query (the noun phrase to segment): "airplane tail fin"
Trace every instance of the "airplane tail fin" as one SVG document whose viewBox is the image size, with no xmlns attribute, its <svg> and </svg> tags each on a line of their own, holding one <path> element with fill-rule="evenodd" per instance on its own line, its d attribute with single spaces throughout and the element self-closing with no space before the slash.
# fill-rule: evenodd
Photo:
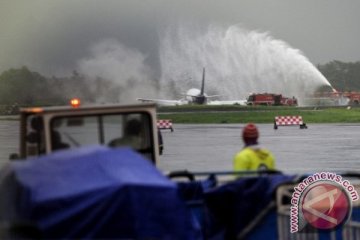
<svg viewBox="0 0 360 240">
<path fill-rule="evenodd" d="M 203 96 L 204 95 L 205 81 L 205 68 L 203 68 L 202 83 L 201 87 L 201 91 L 200 95 Z"/>
</svg>

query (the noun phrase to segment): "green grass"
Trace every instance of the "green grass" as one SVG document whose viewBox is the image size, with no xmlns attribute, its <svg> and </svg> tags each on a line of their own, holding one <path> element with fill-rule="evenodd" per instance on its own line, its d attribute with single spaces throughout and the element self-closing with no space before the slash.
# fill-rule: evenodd
<svg viewBox="0 0 360 240">
<path fill-rule="evenodd" d="M 360 108 L 355 108 L 347 109 L 346 107 L 338 108 L 340 107 L 332 108 L 300 108 L 278 107 L 243 107 L 236 109 L 220 109 L 215 110 L 210 108 L 188 109 L 183 109 L 175 111 L 168 111 L 160 110 L 158 113 L 158 119 L 171 119 L 175 123 L 245 123 L 249 122 L 260 123 L 273 123 L 275 116 L 302 116 L 304 123 L 360 123 Z"/>
<path fill-rule="evenodd" d="M 302 116 L 304 123 L 360 123 L 360 107 L 352 107 L 349 109 L 346 107 L 297 107 L 271 106 L 240 106 L 236 105 L 226 106 L 212 106 L 184 105 L 186 106 L 162 107 L 157 109 L 159 119 L 170 119 L 175 123 L 195 123 L 199 124 L 204 123 L 246 123 L 250 122 L 259 123 L 273 123 L 275 116 L 295 116 L 297 115 Z M 2 115 L 0 120 L 11 120 L 18 119 L 18 115 Z"/>
</svg>

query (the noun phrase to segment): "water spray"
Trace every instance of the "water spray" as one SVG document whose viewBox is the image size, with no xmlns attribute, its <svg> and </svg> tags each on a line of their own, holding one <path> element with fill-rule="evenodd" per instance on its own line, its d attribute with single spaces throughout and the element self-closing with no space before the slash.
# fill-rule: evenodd
<svg viewBox="0 0 360 240">
<path fill-rule="evenodd" d="M 328 85 L 333 89 L 328 81 L 310 61 L 297 49 L 293 48 L 283 41 L 275 39 L 268 33 L 247 30 L 238 26 L 233 26 L 226 28 L 211 25 L 207 30 L 202 32 L 187 26 L 182 26 L 176 29 L 172 28 L 162 34 L 160 45 L 160 59 L 162 74 L 160 85 L 165 92 L 171 87 L 183 91 L 200 84 L 202 67 L 206 66 L 207 72 L 206 82 L 207 88 L 205 92 L 224 96 L 224 100 L 245 99 L 251 92 L 260 93 L 264 92 L 282 94 L 290 97 L 294 96 L 299 99 L 300 106 L 304 97 L 312 93 L 320 86 Z"/>
</svg>

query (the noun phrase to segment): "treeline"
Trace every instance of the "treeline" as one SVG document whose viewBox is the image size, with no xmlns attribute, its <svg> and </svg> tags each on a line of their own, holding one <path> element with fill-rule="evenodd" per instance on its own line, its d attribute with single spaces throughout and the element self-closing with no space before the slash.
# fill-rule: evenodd
<svg viewBox="0 0 360 240">
<path fill-rule="evenodd" d="M 61 105 L 68 104 L 69 99 L 76 97 L 81 98 L 83 102 L 91 103 L 100 102 L 117 102 L 121 93 L 122 88 L 111 81 L 99 78 L 93 79 L 88 79 L 82 74 L 75 71 L 68 77 L 47 77 L 43 76 L 39 73 L 29 70 L 26 66 L 18 69 L 10 69 L 3 72 L 0 76 L 0 106 L 7 106 L 11 105 L 28 106 Z M 360 91 L 360 62 L 349 62 L 333 61 L 316 67 L 325 76 L 335 89 L 339 91 Z"/>
<path fill-rule="evenodd" d="M 320 71 L 327 79 L 336 90 L 341 91 L 360 91 L 360 62 L 350 62 L 348 63 L 334 60 L 330 62 L 323 65 L 319 65 L 317 66 Z"/>
<path fill-rule="evenodd" d="M 100 78 L 94 79 L 88 79 L 83 75 L 74 71 L 70 77 L 46 77 L 37 72 L 31 71 L 26 67 L 23 67 L 19 69 L 10 69 L 3 72 L 0 76 L 0 105 L 3 106 L 15 105 L 24 106 L 37 106 L 60 105 L 68 104 L 70 99 L 74 97 L 77 97 L 88 103 L 96 102 L 98 96 L 106 96 L 116 100 L 120 90 L 111 82 Z"/>
</svg>

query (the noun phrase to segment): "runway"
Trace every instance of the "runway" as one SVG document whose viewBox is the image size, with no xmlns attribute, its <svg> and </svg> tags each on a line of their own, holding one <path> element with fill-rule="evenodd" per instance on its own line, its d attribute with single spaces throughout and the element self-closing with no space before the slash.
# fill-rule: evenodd
<svg viewBox="0 0 360 240">
<path fill-rule="evenodd" d="M 260 135 L 259 141 L 262 146 L 267 148 L 272 151 L 276 159 L 276 165 L 278 169 L 286 173 L 310 173 L 322 171 L 333 171 L 337 172 L 360 171 L 359 162 L 359 154 L 360 124 L 312 124 L 308 125 L 308 129 L 301 129 L 297 126 L 287 126 L 274 130 L 273 124 L 258 124 Z M 181 170 L 186 169 L 192 171 L 223 171 L 232 170 L 232 162 L 234 154 L 242 148 L 241 131 L 243 124 L 208 124 L 204 125 L 174 124 L 174 133 L 167 130 L 162 130 L 165 146 L 164 154 L 160 158 L 160 168 L 165 171 Z"/>
<path fill-rule="evenodd" d="M 276 159 L 277 168 L 286 173 L 311 173 L 321 171 L 334 171 L 338 172 L 355 171 L 360 171 L 359 163 L 360 155 L 360 124 L 307 124 L 309 129 L 301 129 L 297 126 L 280 127 L 275 131 L 272 124 L 258 124 L 260 135 L 260 144 L 272 151 Z M 186 169 L 190 171 L 227 171 L 232 170 L 232 161 L 234 154 L 242 148 L 242 142 L 240 137 L 243 124 L 173 124 L 174 132 L 167 130 L 162 130 L 165 148 L 164 153 L 160 158 L 159 168 L 165 171 L 182 170 Z M 0 166 L 7 161 L 10 153 L 18 152 L 18 144 L 19 132 L 18 121 L 1 120 L 0 125 Z"/>
</svg>

